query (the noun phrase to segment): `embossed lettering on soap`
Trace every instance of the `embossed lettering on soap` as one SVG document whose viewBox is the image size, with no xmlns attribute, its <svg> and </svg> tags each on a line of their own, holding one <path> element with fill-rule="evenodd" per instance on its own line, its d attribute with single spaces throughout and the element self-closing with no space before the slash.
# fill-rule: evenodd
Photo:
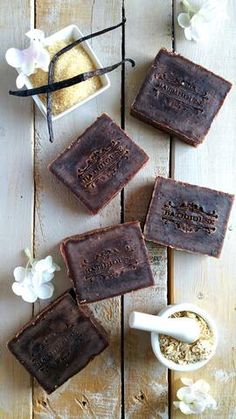
<svg viewBox="0 0 236 419">
<path fill-rule="evenodd" d="M 34 367 L 41 371 L 47 371 L 60 365 L 69 362 L 71 357 L 71 349 L 70 345 L 71 339 L 76 339 L 77 347 L 81 338 L 81 333 L 75 328 L 77 327 L 73 327 L 69 329 L 65 328 L 64 333 L 56 334 L 53 341 L 51 338 L 49 343 L 47 337 L 41 342 L 37 344 L 37 342 L 33 345 L 32 352 L 32 363 Z"/>
<path fill-rule="evenodd" d="M 156 80 L 154 91 L 156 92 L 156 96 L 163 95 L 162 100 L 165 100 L 170 107 L 175 108 L 179 110 L 181 109 L 187 113 L 187 112 L 199 114 L 203 114 L 206 108 L 209 97 L 209 92 L 202 91 L 194 84 L 178 78 L 171 73 L 159 73 L 154 77 Z"/>
<path fill-rule="evenodd" d="M 86 259 L 85 258 L 81 264 L 84 274 L 84 279 L 91 281 L 101 278 L 107 279 L 111 279 L 117 276 L 117 278 L 120 274 L 130 270 L 135 270 L 138 266 L 138 261 L 135 256 L 135 252 L 136 248 L 134 245 L 132 246 L 125 241 L 121 241 L 118 246 L 113 248 L 104 250 L 92 257 L 91 260 Z"/>
<path fill-rule="evenodd" d="M 162 219 L 166 225 L 168 223 L 173 223 L 178 229 L 185 233 L 193 233 L 202 230 L 206 231 L 209 234 L 215 233 L 217 229 L 217 224 L 218 216 L 214 210 L 211 212 L 205 211 L 203 207 L 193 202 L 184 202 L 180 204 L 175 204 L 170 201 L 163 205 L 162 210 Z"/>
<path fill-rule="evenodd" d="M 91 153 L 86 161 L 85 167 L 76 169 L 78 176 L 81 180 L 83 185 L 86 189 L 95 188 L 99 182 L 105 182 L 113 175 L 117 172 L 120 163 L 124 158 L 128 159 L 129 150 L 127 147 L 123 146 L 119 140 L 111 140 L 110 144 L 106 147 L 101 148 L 96 150 Z"/>
</svg>

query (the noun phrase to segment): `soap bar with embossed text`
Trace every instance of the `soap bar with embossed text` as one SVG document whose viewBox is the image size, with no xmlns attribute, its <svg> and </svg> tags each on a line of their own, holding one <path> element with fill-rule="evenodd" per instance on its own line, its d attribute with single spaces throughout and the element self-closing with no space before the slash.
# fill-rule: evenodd
<svg viewBox="0 0 236 419">
<path fill-rule="evenodd" d="M 148 212 L 144 229 L 144 235 L 146 240 L 152 241 L 162 245 L 174 248 L 216 257 L 220 256 L 227 227 L 228 221 L 234 198 L 234 196 L 226 193 L 169 179 L 158 177 L 156 180 L 152 197 Z"/>
<path fill-rule="evenodd" d="M 48 394 L 52 393 L 58 387 L 85 367 L 92 359 L 103 351 L 108 345 L 107 334 L 103 328 L 86 306 L 82 308 L 78 306 L 73 290 L 68 290 L 56 300 L 47 307 L 20 330 L 12 340 L 8 344 L 8 348 L 26 369 L 39 383 Z"/>
<path fill-rule="evenodd" d="M 131 107 L 131 114 L 139 119 L 173 135 L 194 146 L 198 146 L 204 139 L 212 123 L 214 118 L 223 104 L 225 98 L 231 87 L 231 83 L 176 53 L 170 52 L 165 49 L 161 49 L 157 55 L 134 102 Z"/>
<path fill-rule="evenodd" d="M 148 257 L 147 251 L 140 227 L 139 222 L 129 222 L 127 223 L 91 231 L 84 234 L 70 237 L 64 240 L 61 245 L 61 252 L 66 264 L 69 276 L 72 280 L 79 304 L 89 303 L 112 297 L 153 285 L 153 278 Z"/>
<path fill-rule="evenodd" d="M 54 161 L 50 164 L 49 169 L 59 180 L 65 184 L 88 209 L 91 213 L 95 214 L 111 201 L 110 200 L 126 185 L 148 160 L 148 156 L 136 143 L 132 141 L 122 129 L 106 114 L 102 114 L 83 134 Z"/>
</svg>

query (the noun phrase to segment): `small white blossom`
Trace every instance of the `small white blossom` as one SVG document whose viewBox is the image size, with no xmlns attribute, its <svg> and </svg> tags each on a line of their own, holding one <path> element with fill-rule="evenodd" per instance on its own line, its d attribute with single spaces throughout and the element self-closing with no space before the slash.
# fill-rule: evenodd
<svg viewBox="0 0 236 419">
<path fill-rule="evenodd" d="M 181 380 L 185 387 L 181 387 L 177 392 L 177 397 L 180 401 L 174 401 L 173 403 L 176 408 L 179 408 L 182 413 L 186 415 L 199 414 L 203 413 L 207 409 L 217 410 L 217 405 L 215 399 L 209 394 L 210 388 L 209 384 L 204 380 L 200 379 L 194 383 L 192 379 L 182 378 Z"/>
<path fill-rule="evenodd" d="M 22 297 L 23 300 L 30 303 L 34 303 L 38 299 L 47 299 L 52 297 L 54 290 L 54 286 L 50 282 L 54 277 L 55 271 L 59 271 L 60 267 L 54 263 L 51 256 L 47 256 L 46 258 L 39 260 L 33 259 L 29 249 L 25 249 L 25 253 L 28 258 L 28 262 L 26 267 L 16 267 L 13 274 L 16 281 L 12 285 L 12 289 L 15 294 Z"/>
<path fill-rule="evenodd" d="M 221 23 L 227 15 L 225 10 L 227 1 L 223 2 L 219 0 L 205 0 L 200 8 L 197 8 L 190 4 L 189 0 L 182 0 L 184 8 L 184 12 L 179 14 L 177 18 L 180 27 L 184 29 L 185 39 L 190 40 L 198 41 L 207 37 L 209 33 L 210 28 L 217 23 Z"/>
<path fill-rule="evenodd" d="M 34 29 L 26 33 L 26 35 L 30 40 L 30 46 L 26 49 L 22 50 L 14 48 L 11 48 L 6 51 L 5 57 L 8 64 L 13 67 L 18 69 L 19 74 L 16 80 L 16 84 L 18 88 L 22 88 L 25 84 L 26 76 L 30 76 L 39 68 L 46 72 L 48 71 L 48 67 L 50 62 L 50 57 L 49 53 L 46 48 L 45 49 L 43 43 L 45 36 L 42 30 Z"/>
</svg>

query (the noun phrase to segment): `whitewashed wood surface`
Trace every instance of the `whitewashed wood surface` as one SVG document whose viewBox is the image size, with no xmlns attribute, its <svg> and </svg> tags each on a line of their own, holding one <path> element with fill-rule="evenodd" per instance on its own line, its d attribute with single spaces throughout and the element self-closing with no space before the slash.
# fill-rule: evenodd
<svg viewBox="0 0 236 419">
<path fill-rule="evenodd" d="M 155 245 L 149 246 L 156 283 L 155 287 L 93 305 L 93 310 L 111 335 L 111 346 L 83 371 L 49 397 L 43 391 L 5 349 L 6 341 L 35 313 L 44 306 L 37 303 L 33 309 L 11 293 L 12 273 L 14 267 L 24 262 L 22 249 L 30 245 L 38 258 L 51 253 L 58 263 L 64 266 L 57 247 L 60 240 L 69 235 L 134 219 L 144 220 L 155 176 L 161 175 L 235 193 L 236 189 L 235 159 L 236 155 L 235 110 L 236 94 L 233 88 L 203 145 L 195 149 L 130 117 L 129 108 L 151 62 L 161 46 L 174 49 L 235 83 L 236 43 L 236 5 L 234 0 L 229 0 L 229 19 L 206 43 L 196 44 L 185 41 L 181 30 L 173 25 L 173 12 L 179 11 L 179 0 L 161 0 L 72 0 L 20 0 L 0 1 L 0 101 L 1 105 L 0 120 L 0 215 L 1 219 L 0 240 L 0 419 L 52 419 L 97 418 L 162 419 L 183 417 L 171 407 L 179 384 L 180 374 L 168 374 L 151 353 L 149 334 L 129 331 L 127 322 L 130 311 L 134 309 L 155 313 L 168 303 L 189 301 L 203 307 L 216 317 L 220 333 L 220 344 L 216 355 L 205 369 L 190 375 L 196 378 L 202 377 L 211 383 L 212 393 L 219 403 L 217 412 L 203 414 L 205 418 L 236 419 L 235 391 L 236 387 L 235 355 L 236 341 L 235 333 L 236 319 L 236 269 L 234 263 L 236 255 L 236 215 L 233 211 L 222 256 L 220 260 L 167 250 Z M 124 13 L 127 18 L 125 37 L 120 29 L 93 40 L 91 44 L 103 64 L 108 65 L 120 60 L 122 52 L 136 60 L 136 69 L 126 68 L 124 73 L 118 70 L 110 75 L 112 86 L 105 94 L 55 123 L 55 143 L 49 145 L 45 120 L 29 99 L 18 99 L 7 96 L 9 88 L 14 87 L 16 73 L 5 64 L 4 55 L 9 46 L 23 47 L 26 43 L 25 32 L 34 27 L 44 30 L 47 35 L 71 23 L 77 23 L 84 34 L 118 23 Z M 127 132 L 150 156 L 149 162 L 125 188 L 124 194 L 118 196 L 98 215 L 91 217 L 78 202 L 46 169 L 48 163 L 104 111 L 125 128 Z M 56 280 L 56 296 L 70 285 L 63 268 Z"/>
</svg>

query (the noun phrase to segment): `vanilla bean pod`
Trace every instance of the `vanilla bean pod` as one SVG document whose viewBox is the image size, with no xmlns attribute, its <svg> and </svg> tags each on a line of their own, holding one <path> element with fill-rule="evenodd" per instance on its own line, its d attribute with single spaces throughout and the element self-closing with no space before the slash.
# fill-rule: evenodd
<svg viewBox="0 0 236 419">
<path fill-rule="evenodd" d="M 117 28 L 125 24 L 126 20 L 127 19 L 123 19 L 119 24 L 112 26 L 85 36 L 77 40 L 66 46 L 56 53 L 52 59 L 49 65 L 48 80 L 48 84 L 50 84 L 54 82 L 54 73 L 55 65 L 59 58 L 65 53 L 69 51 L 76 46 L 85 41 L 104 34 Z M 54 138 L 53 138 L 52 115 L 52 96 L 48 91 L 47 96 L 47 120 L 49 135 L 49 142 L 53 142 Z"/>
<path fill-rule="evenodd" d="M 115 29 L 125 24 L 126 20 L 127 19 L 123 19 L 120 23 L 114 26 L 93 33 L 83 37 L 73 42 L 62 49 L 55 54 L 51 61 L 49 66 L 48 81 L 47 85 L 40 86 L 35 88 L 15 91 L 9 91 L 10 95 L 22 97 L 27 97 L 40 94 L 47 94 L 47 121 L 49 134 L 49 138 L 50 142 L 53 142 L 52 112 L 52 97 L 51 93 L 71 86 L 87 80 L 93 77 L 97 76 L 101 76 L 116 69 L 118 67 L 126 62 L 126 61 L 131 63 L 133 68 L 135 62 L 131 59 L 127 58 L 111 66 L 83 73 L 68 79 L 56 82 L 54 82 L 54 71 L 55 65 L 60 56 L 67 52 L 79 44 L 85 41 L 94 37 L 99 36 L 105 33 Z"/>
<path fill-rule="evenodd" d="M 126 62 L 130 62 L 133 68 L 135 64 L 134 60 L 127 58 L 113 65 L 99 69 L 79 74 L 71 78 L 49 84 L 44 85 L 30 89 L 21 90 L 13 91 L 10 90 L 8 94 L 19 97 L 27 97 L 36 95 L 41 94 L 54 92 L 71 86 L 87 80 L 93 77 L 98 76 L 105 74 L 114 70 Z"/>
</svg>

